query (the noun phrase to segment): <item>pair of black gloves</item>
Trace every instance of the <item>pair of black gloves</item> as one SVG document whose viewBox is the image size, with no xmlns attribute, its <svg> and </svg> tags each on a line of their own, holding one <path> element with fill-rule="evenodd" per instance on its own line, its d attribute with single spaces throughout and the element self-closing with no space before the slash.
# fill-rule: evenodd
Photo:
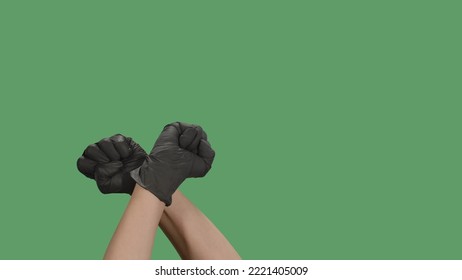
<svg viewBox="0 0 462 280">
<path fill-rule="evenodd" d="M 168 206 L 172 203 L 172 195 L 184 180 L 191 177 L 204 177 L 211 168 L 214 159 L 215 153 L 207 139 L 207 135 L 200 126 L 179 122 L 175 122 L 165 126 L 149 155 L 132 138 L 117 134 L 109 138 L 105 138 L 94 144 L 89 145 L 77 162 L 78 170 L 87 177 L 95 180 L 100 191 L 105 194 L 110 193 L 123 193 L 132 194 L 136 183 L 148 190 Z"/>
</svg>

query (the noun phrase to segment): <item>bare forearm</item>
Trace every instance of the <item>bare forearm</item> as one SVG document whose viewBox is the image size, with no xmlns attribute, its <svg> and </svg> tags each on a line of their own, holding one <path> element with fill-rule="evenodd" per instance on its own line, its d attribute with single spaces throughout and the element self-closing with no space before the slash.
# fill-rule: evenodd
<svg viewBox="0 0 462 280">
<path fill-rule="evenodd" d="M 165 207 L 165 204 L 152 194 L 140 186 L 136 185 L 128 205 L 114 234 L 108 246 L 104 259 L 150 259 L 154 242 L 155 234 L 161 217 Z"/>
<path fill-rule="evenodd" d="M 160 221 L 160 226 L 180 255 L 182 259 L 240 259 L 240 257 L 233 247 L 226 238 L 204 214 L 196 207 L 178 190 L 173 196 L 173 204 L 169 207 L 165 208 L 164 214 Z"/>
</svg>

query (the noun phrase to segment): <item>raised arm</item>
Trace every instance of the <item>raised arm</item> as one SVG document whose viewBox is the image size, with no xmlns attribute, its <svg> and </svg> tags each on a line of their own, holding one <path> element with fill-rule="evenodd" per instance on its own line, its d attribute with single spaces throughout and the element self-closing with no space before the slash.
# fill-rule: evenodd
<svg viewBox="0 0 462 280">
<path fill-rule="evenodd" d="M 173 245 L 182 259 L 198 260 L 209 259 L 226 260 L 224 259 L 235 260 L 241 259 L 239 255 L 226 238 L 206 216 L 182 193 L 178 189 L 173 196 L 173 202 L 171 206 L 165 209 L 164 213 L 160 221 L 160 227 Z"/>
<path fill-rule="evenodd" d="M 136 185 L 133 192 L 127 207 L 111 240 L 104 255 L 104 259 L 129 259 L 133 260 L 137 259 L 141 260 L 146 259 L 150 259 L 154 243 L 155 234 L 165 207 L 165 204 L 149 192 L 140 186 Z"/>
</svg>

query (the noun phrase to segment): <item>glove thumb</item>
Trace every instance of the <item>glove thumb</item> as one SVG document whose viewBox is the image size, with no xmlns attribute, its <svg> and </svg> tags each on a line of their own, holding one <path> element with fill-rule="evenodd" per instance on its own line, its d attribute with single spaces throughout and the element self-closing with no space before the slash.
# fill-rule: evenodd
<svg viewBox="0 0 462 280">
<path fill-rule="evenodd" d="M 96 167 L 95 175 L 95 179 L 97 183 L 98 187 L 102 193 L 106 194 L 111 192 L 111 184 L 113 177 L 116 178 L 121 178 L 118 176 L 113 176 L 123 167 L 123 163 L 119 161 L 115 161 L 113 162 L 105 163 L 101 164 Z"/>
</svg>

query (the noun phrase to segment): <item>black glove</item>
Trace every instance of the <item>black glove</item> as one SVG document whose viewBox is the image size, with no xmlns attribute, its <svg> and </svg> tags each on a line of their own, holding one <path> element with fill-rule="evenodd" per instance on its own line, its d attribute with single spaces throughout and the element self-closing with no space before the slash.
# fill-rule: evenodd
<svg viewBox="0 0 462 280">
<path fill-rule="evenodd" d="M 89 145 L 85 150 L 83 154 L 77 161 L 77 168 L 81 173 L 90 178 L 95 180 L 100 191 L 105 194 L 112 193 L 123 193 L 132 194 L 136 182 L 131 177 L 129 172 L 138 167 L 145 161 L 147 155 L 145 151 L 135 142 L 130 137 L 126 137 L 120 134 L 117 134 L 109 138 L 105 138 L 97 143 Z"/>
<path fill-rule="evenodd" d="M 153 148 L 146 160 L 140 167 L 130 172 L 131 176 L 138 184 L 151 192 L 168 206 L 171 204 L 172 200 L 171 196 L 185 179 L 189 177 L 204 177 L 210 169 L 214 159 L 215 153 L 207 140 L 207 136 L 200 126 L 191 125 L 185 123 L 175 122 L 164 127 Z"/>
</svg>

